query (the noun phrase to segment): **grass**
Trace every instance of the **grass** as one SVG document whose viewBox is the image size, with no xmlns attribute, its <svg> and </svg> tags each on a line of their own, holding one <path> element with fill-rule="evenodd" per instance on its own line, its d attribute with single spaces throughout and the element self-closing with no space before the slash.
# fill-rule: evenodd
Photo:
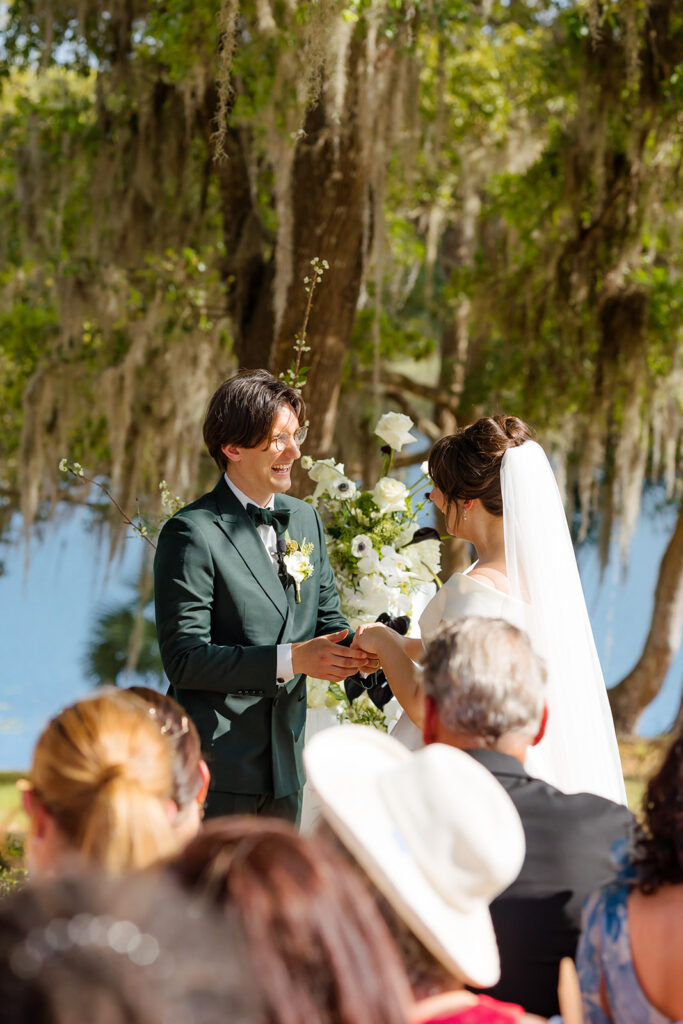
<svg viewBox="0 0 683 1024">
<path fill-rule="evenodd" d="M 16 772 L 0 772 L 0 897 L 11 892 L 25 880 L 26 874 L 23 864 L 23 851 L 24 837 L 28 822 L 22 807 L 21 795 L 16 784 L 18 779 L 24 777 L 26 773 Z"/>
<path fill-rule="evenodd" d="M 655 774 L 661 764 L 664 755 L 671 743 L 671 735 L 666 735 L 647 740 L 639 738 L 619 740 L 620 755 L 625 779 L 628 804 L 630 808 L 636 815 L 640 816 L 642 798 L 647 781 Z"/>
<path fill-rule="evenodd" d="M 18 779 L 25 777 L 26 772 L 0 772 L 0 831 L 5 832 L 24 832 L 26 828 L 26 817 L 22 808 L 21 795 L 16 785 Z"/>
</svg>

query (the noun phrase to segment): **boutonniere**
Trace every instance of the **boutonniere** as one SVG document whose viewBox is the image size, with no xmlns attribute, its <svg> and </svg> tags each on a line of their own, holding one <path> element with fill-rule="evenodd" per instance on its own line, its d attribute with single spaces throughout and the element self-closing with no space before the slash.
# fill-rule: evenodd
<svg viewBox="0 0 683 1024">
<path fill-rule="evenodd" d="M 313 575 L 314 569 L 309 557 L 314 548 L 313 542 L 307 542 L 305 537 L 300 544 L 290 538 L 288 533 L 285 534 L 286 550 L 283 560 L 287 574 L 294 582 L 296 594 L 296 601 L 300 604 L 300 584 Z"/>
</svg>

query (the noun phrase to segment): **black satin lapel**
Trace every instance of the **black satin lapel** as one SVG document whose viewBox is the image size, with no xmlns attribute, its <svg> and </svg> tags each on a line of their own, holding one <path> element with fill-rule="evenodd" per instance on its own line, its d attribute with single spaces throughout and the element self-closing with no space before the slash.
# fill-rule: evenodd
<svg viewBox="0 0 683 1024">
<path fill-rule="evenodd" d="M 300 543 L 303 539 L 298 530 L 298 523 L 297 506 L 287 501 L 282 495 L 275 495 L 274 500 L 274 506 L 276 510 L 285 509 L 290 512 L 290 518 L 287 533 L 290 538 Z M 285 625 L 283 631 L 283 636 L 287 636 L 287 632 L 293 621 L 297 606 L 296 595 L 296 588 L 293 580 L 288 578 L 284 592 L 286 596 L 287 606 L 287 612 Z"/>
<path fill-rule="evenodd" d="M 249 571 L 257 581 L 265 594 L 272 602 L 284 619 L 288 613 L 288 601 L 271 559 L 265 547 L 247 514 L 239 502 L 235 498 L 236 510 L 219 516 L 217 524 L 231 543 Z"/>
</svg>

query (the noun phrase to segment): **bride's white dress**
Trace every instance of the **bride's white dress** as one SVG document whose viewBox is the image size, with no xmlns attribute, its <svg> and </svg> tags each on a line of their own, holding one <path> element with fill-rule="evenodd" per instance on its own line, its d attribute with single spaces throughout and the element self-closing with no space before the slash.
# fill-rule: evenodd
<svg viewBox="0 0 683 1024">
<path fill-rule="evenodd" d="M 421 638 L 427 638 L 444 621 L 454 621 L 471 616 L 478 616 L 486 618 L 500 618 L 529 633 L 531 626 L 530 608 L 525 603 L 502 592 L 468 575 L 475 566 L 471 566 L 465 573 L 455 572 L 436 594 L 425 608 L 419 621 Z"/>
<path fill-rule="evenodd" d="M 452 622 L 470 616 L 477 616 L 485 618 L 500 618 L 529 633 L 531 626 L 530 607 L 523 602 L 473 578 L 469 574 L 475 565 L 471 565 L 465 572 L 454 572 L 424 608 L 419 620 L 419 635 L 425 640 L 434 632 L 442 622 Z M 421 732 L 404 712 L 392 731 L 392 735 L 411 749 L 418 749 L 422 744 Z"/>
<path fill-rule="evenodd" d="M 537 746 L 529 749 L 525 766 L 530 775 L 541 778 L 565 792 L 591 792 L 625 804 L 625 793 L 618 765 L 618 752 L 612 728 L 611 736 L 595 719 L 581 726 L 580 714 L 568 721 L 563 714 L 563 696 L 550 679 L 547 694 L 549 712 L 546 736 Z M 470 577 L 472 566 L 464 573 L 454 573 L 427 605 L 420 619 L 420 634 L 424 640 L 444 621 L 449 622 L 472 616 L 503 619 L 528 633 L 535 647 L 542 653 L 543 640 L 534 634 L 538 632 L 529 604 Z M 391 733 L 413 750 L 421 745 L 421 733 L 404 713 Z"/>
</svg>

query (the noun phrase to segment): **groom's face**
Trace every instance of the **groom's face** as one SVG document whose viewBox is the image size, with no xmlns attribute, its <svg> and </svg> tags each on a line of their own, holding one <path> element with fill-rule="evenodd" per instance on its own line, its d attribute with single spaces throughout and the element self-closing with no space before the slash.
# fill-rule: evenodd
<svg viewBox="0 0 683 1024">
<path fill-rule="evenodd" d="M 273 420 L 268 437 L 259 447 L 249 448 L 226 445 L 222 449 L 228 460 L 227 474 L 238 488 L 260 505 L 264 505 L 274 493 L 284 493 L 291 488 L 291 468 L 294 461 L 300 457 L 301 452 L 294 439 L 294 434 L 300 426 L 298 418 L 290 405 L 283 405 L 278 410 Z M 278 451 L 273 439 L 286 434 L 286 445 L 282 451 Z"/>
</svg>

